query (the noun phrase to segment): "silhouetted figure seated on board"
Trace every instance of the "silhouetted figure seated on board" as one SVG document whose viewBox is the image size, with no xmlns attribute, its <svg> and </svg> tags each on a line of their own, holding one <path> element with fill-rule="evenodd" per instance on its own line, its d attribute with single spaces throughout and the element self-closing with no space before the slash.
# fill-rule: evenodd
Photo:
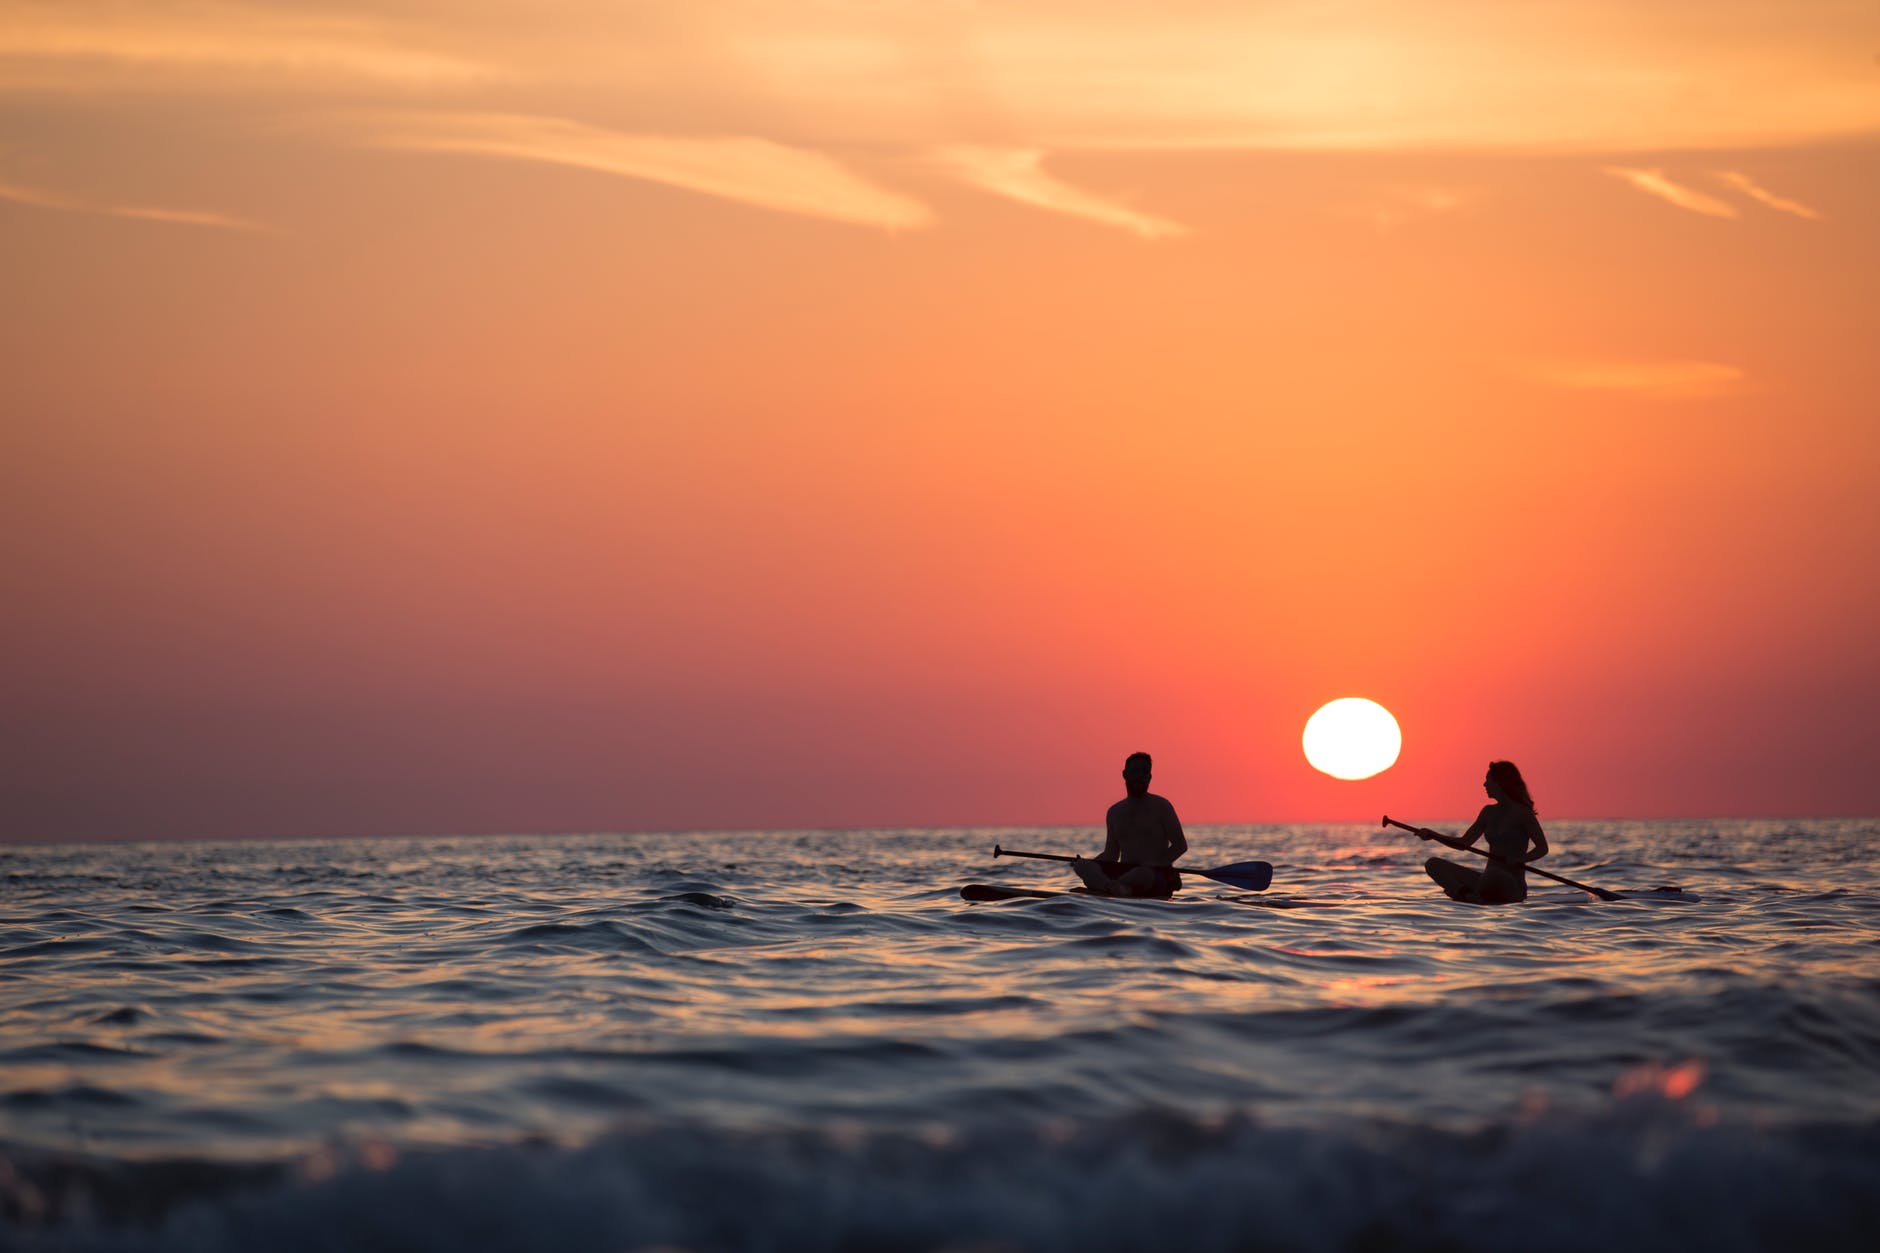
<svg viewBox="0 0 1880 1253">
<path fill-rule="evenodd" d="M 1483 787 L 1491 799 L 1462 837 L 1452 837 L 1427 829 L 1418 829 L 1418 835 L 1459 849 L 1473 846 L 1480 837 L 1487 836 L 1487 851 L 1494 857 L 1477 868 L 1434 857 L 1426 860 L 1425 871 L 1454 900 L 1486 904 L 1515 903 L 1527 898 L 1524 864 L 1547 855 L 1549 847 L 1528 788 L 1514 763 L 1500 759 L 1489 764 Z"/>
<path fill-rule="evenodd" d="M 1120 897 L 1166 897 L 1179 890 L 1183 882 L 1172 864 L 1189 848 L 1179 820 L 1170 801 L 1148 792 L 1152 771 L 1151 755 L 1138 752 L 1127 758 L 1122 772 L 1128 795 L 1110 807 L 1106 816 L 1106 842 L 1098 861 L 1080 860 L 1071 864 L 1092 894 Z M 1135 864 L 1121 867 L 1115 862 Z"/>
</svg>

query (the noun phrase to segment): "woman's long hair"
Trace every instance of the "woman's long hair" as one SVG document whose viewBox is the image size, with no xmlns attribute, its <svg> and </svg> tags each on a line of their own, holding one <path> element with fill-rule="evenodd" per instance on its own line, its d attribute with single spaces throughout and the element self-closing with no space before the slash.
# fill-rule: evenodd
<svg viewBox="0 0 1880 1253">
<path fill-rule="evenodd" d="M 1507 796 L 1533 811 L 1538 812 L 1526 784 L 1514 762 L 1503 760 L 1489 762 L 1487 774 Z"/>
</svg>

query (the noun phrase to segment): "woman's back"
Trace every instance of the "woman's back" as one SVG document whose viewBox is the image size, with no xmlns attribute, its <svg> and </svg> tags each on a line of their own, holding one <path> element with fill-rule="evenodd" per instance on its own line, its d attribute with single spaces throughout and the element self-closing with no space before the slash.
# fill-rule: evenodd
<svg viewBox="0 0 1880 1253">
<path fill-rule="evenodd" d="M 1510 802 L 1496 802 L 1484 807 L 1479 818 L 1485 825 L 1485 839 L 1490 852 L 1518 865 L 1526 860 L 1529 842 L 1529 821 L 1532 815 Z"/>
</svg>

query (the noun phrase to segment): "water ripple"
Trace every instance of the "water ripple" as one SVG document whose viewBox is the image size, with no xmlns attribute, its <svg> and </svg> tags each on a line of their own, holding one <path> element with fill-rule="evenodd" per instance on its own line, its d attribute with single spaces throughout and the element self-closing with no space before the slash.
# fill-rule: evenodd
<svg viewBox="0 0 1880 1253">
<path fill-rule="evenodd" d="M 1454 906 L 1420 875 L 1420 849 L 1357 827 L 1196 828 L 1210 862 L 1268 858 L 1278 867 L 1271 892 L 1238 895 L 1197 879 L 1174 903 L 1116 902 L 1069 895 L 972 906 L 956 897 L 961 882 L 1067 887 L 1061 867 L 989 862 L 992 843 L 1087 848 L 1090 832 L 852 832 L 15 849 L 0 906 L 0 1048 L 9 1144 L 34 1151 L 227 1158 L 321 1152 L 335 1137 L 429 1147 L 601 1135 L 628 1113 L 698 1127 L 959 1125 L 984 1113 L 1043 1125 L 1166 1108 L 1196 1119 L 1249 1112 L 1299 1125 L 1328 1126 L 1379 1112 L 1432 1128 L 1477 1128 L 1490 1111 L 1598 1109 L 1648 1067 L 1702 1063 L 1695 1103 L 1761 1124 L 1856 1123 L 1880 1117 L 1880 981 L 1871 937 L 1880 918 L 1871 823 L 1550 824 L 1565 873 L 1617 888 L 1687 886 L 1699 901 L 1603 903 L 1548 883 L 1520 908 Z"/>
</svg>

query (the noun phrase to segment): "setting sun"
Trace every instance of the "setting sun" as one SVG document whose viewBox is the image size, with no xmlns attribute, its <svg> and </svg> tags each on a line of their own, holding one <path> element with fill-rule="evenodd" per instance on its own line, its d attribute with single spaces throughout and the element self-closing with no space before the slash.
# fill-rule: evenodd
<svg viewBox="0 0 1880 1253">
<path fill-rule="evenodd" d="M 1377 774 L 1395 764 L 1402 746 L 1401 730 L 1392 714 L 1381 705 L 1365 698 L 1351 697 L 1330 701 L 1315 712 L 1305 725 L 1302 739 L 1304 752 L 1312 767 L 1341 780 L 1361 780 Z"/>
<path fill-rule="evenodd" d="M 1880 966 L 1880 648 L 1880 298 L 1880 0 L 1100 0 L 0 0 L 0 577 L 0 872 L 0 1250 L 193 1247 L 822 1249 L 1388 1247 L 1857 1247 L 1880 1189 Z M 1091 1178 L 1156 1197 L 1155 1214 L 1087 1201 Z"/>
<path fill-rule="evenodd" d="M 9 764 L 0 839 L 21 841 L 353 833 L 944 827 L 1091 822 L 1125 752 L 1151 749 L 1184 822 L 1345 821 L 1374 806 L 1443 815 L 1501 753 L 1539 771 L 1549 814 L 1871 814 L 1880 586 L 1880 523 L 1868 490 L 1880 472 L 1880 306 L 1857 276 L 1880 273 L 1880 87 L 1866 7 L 1837 0 L 1329 3 L 809 4 L 771 0 L 453 5 L 406 0 L 0 0 L 0 286 L 35 297 L 0 302 L 1 496 Z M 1415 722 L 1410 758 L 1298 757 L 1299 727 L 1332 693 L 1386 695 Z M 1485 576 L 1521 587 L 1479 612 Z"/>
</svg>

